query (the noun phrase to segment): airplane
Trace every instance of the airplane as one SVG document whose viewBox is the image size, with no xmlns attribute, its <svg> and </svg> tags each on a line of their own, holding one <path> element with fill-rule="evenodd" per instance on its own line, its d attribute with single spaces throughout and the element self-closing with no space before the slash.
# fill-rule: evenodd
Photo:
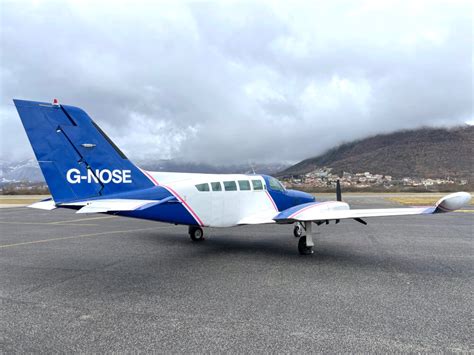
<svg viewBox="0 0 474 355">
<path fill-rule="evenodd" d="M 13 99 L 52 197 L 28 206 L 45 210 L 60 208 L 74 209 L 78 213 L 101 213 L 156 221 L 188 226 L 189 237 L 194 241 L 199 242 L 205 239 L 204 228 L 267 224 L 294 224 L 293 235 L 298 238 L 298 252 L 303 255 L 313 254 L 314 225 L 351 219 L 366 225 L 365 218 L 387 216 L 436 214 L 454 211 L 469 203 L 471 195 L 465 192 L 452 193 L 440 199 L 434 206 L 422 207 L 375 209 L 352 209 L 342 200 L 340 184 L 337 184 L 336 201 L 317 201 L 313 195 L 299 191 L 286 189 L 280 181 L 268 175 L 252 174 L 207 174 L 146 171 L 134 165 L 95 122 L 81 108 L 60 104 L 56 98 L 50 103 Z"/>
</svg>

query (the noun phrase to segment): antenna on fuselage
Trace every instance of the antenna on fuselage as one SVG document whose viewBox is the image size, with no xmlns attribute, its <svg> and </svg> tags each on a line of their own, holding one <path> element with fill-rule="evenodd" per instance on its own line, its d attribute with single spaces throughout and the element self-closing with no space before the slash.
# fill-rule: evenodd
<svg viewBox="0 0 474 355">
<path fill-rule="evenodd" d="M 256 173 L 254 169 L 253 165 L 250 161 L 249 164 L 252 171 L 253 175 L 256 175 Z"/>
</svg>

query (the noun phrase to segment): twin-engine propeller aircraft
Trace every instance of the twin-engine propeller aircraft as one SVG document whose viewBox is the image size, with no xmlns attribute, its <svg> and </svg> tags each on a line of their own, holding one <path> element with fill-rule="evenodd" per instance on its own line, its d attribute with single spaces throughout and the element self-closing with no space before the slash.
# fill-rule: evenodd
<svg viewBox="0 0 474 355">
<path fill-rule="evenodd" d="M 359 209 L 351 210 L 348 204 L 342 201 L 340 187 L 337 188 L 337 201 L 318 202 L 312 195 L 300 191 L 288 190 L 276 179 L 267 175 L 223 174 L 200 174 L 146 171 L 135 166 L 87 114 L 79 108 L 60 104 L 56 99 L 51 103 L 14 100 L 17 109 L 51 194 L 52 198 L 36 203 L 29 207 L 47 210 L 58 208 L 76 209 L 78 213 L 103 213 L 158 221 L 189 226 L 189 234 L 193 241 L 204 241 L 203 227 L 225 227 L 255 224 L 295 224 L 294 235 L 299 238 L 298 249 L 302 255 L 313 254 L 313 224 L 319 225 L 331 221 L 350 219 L 366 224 L 362 218 L 370 217 L 433 214 L 453 211 L 468 203 L 472 197 L 465 192 L 453 193 L 441 199 L 432 207 L 376 209 Z"/>
</svg>

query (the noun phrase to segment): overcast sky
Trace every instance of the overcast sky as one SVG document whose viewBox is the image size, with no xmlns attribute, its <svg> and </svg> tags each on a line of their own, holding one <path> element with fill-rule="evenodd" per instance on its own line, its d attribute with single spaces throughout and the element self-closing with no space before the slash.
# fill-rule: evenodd
<svg viewBox="0 0 474 355">
<path fill-rule="evenodd" d="M 297 161 L 318 154 L 339 143 L 381 132 L 427 125 L 457 125 L 473 120 L 473 11 L 471 1 L 349 1 L 267 2 L 245 1 L 227 2 L 13 1 L 1 1 L 1 98 L 0 107 L 1 147 L 0 158 L 29 158 L 33 154 L 11 100 L 15 98 L 49 101 L 56 97 L 63 103 L 82 107 L 132 159 L 179 158 L 195 162 L 229 163 Z"/>
</svg>

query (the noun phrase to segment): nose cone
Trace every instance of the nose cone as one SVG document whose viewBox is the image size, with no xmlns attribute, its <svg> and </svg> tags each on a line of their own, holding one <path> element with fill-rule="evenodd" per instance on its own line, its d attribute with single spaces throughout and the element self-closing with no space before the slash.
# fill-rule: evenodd
<svg viewBox="0 0 474 355">
<path fill-rule="evenodd" d="M 315 197 L 312 195 L 308 193 L 296 190 L 288 190 L 288 194 L 294 199 L 295 205 L 311 202 L 313 202 L 315 201 Z"/>
<path fill-rule="evenodd" d="M 308 201 L 306 202 L 314 202 L 316 200 L 314 196 L 311 194 L 304 192 L 299 192 L 302 193 L 304 197 L 302 197 Z"/>
</svg>

